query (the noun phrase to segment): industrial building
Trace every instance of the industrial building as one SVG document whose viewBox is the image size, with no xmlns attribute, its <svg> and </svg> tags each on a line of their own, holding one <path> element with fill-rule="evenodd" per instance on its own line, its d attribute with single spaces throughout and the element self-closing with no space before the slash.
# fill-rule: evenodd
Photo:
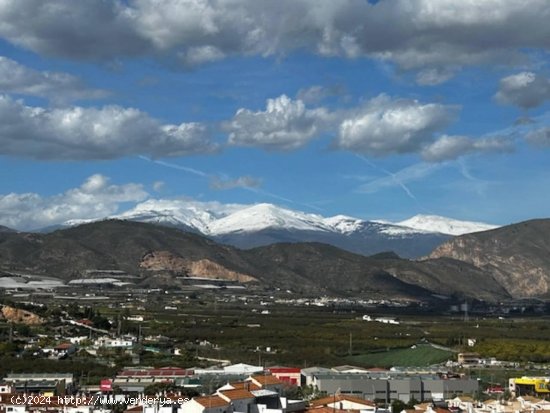
<svg viewBox="0 0 550 413">
<path fill-rule="evenodd" d="M 322 392 L 329 394 L 349 394 L 363 399 L 374 400 L 383 400 L 389 402 L 393 400 L 400 400 L 404 402 L 408 402 L 413 399 L 418 401 L 431 400 L 445 400 L 457 395 L 469 395 L 478 391 L 478 380 L 466 378 L 450 378 L 444 375 L 430 374 L 425 375 L 411 374 L 405 374 L 401 372 L 367 373 L 330 373 L 322 371 L 318 373 L 308 373 L 311 375 L 305 378 L 305 382 Z"/>
</svg>

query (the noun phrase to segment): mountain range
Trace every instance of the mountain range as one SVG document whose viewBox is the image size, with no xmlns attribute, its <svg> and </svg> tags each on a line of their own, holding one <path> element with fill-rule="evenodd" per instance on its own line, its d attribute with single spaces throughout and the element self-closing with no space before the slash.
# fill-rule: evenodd
<svg viewBox="0 0 550 413">
<path fill-rule="evenodd" d="M 218 242 L 246 249 L 278 243 L 291 242 L 318 242 L 328 244 L 359 254 L 370 255 L 386 251 L 393 251 L 403 258 L 414 258 L 427 255 L 436 247 L 453 236 L 496 228 L 492 225 L 476 222 L 460 221 L 437 216 L 419 215 L 402 222 L 369 221 L 342 215 L 327 218 L 320 215 L 293 210 L 270 204 L 240 205 L 224 205 L 214 204 L 210 207 L 204 203 L 163 200 L 148 200 L 123 213 L 104 218 L 107 219 L 119 219 L 163 225 L 203 235 Z M 69 227 L 88 222 L 90 220 L 72 220 L 60 226 L 47 228 L 43 232 Z"/>
<path fill-rule="evenodd" d="M 107 220 L 84 224 L 48 233 L 0 232 L 0 271 L 33 273 L 61 277 L 67 280 L 84 277 L 88 269 L 122 270 L 140 277 L 138 282 L 145 286 L 175 286 L 186 276 L 218 278 L 239 281 L 262 288 L 289 289 L 300 294 L 334 294 L 363 297 L 428 299 L 434 295 L 451 295 L 495 301 L 512 298 L 529 297 L 546 297 L 550 291 L 550 220 L 535 220 L 487 231 L 455 237 L 434 250 L 430 256 L 419 260 L 402 259 L 391 252 L 368 257 L 320 243 L 280 243 L 244 250 L 218 243 L 199 234 L 159 225 L 121 220 Z"/>
</svg>

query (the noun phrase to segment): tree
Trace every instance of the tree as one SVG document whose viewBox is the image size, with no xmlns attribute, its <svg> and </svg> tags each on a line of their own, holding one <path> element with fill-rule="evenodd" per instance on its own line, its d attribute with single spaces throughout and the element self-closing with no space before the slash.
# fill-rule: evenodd
<svg viewBox="0 0 550 413">
<path fill-rule="evenodd" d="M 295 385 L 287 384 L 285 384 L 282 390 L 281 395 L 289 399 L 303 399 L 304 397 L 304 392 L 302 388 Z"/>
<path fill-rule="evenodd" d="M 407 406 L 406 405 L 403 401 L 396 399 L 391 404 L 391 409 L 392 413 L 399 413 L 406 409 Z"/>
</svg>

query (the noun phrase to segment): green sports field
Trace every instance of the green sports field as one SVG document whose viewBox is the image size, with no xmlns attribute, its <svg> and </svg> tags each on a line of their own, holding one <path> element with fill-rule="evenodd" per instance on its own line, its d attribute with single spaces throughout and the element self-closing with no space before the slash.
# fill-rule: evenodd
<svg viewBox="0 0 550 413">
<path fill-rule="evenodd" d="M 371 367 L 388 367 L 395 366 L 412 367 L 416 366 L 420 367 L 440 363 L 450 359 L 456 359 L 455 353 L 435 348 L 427 344 L 421 344 L 411 348 L 391 349 L 387 351 L 373 352 L 349 357 L 348 360 L 353 363 Z"/>
</svg>

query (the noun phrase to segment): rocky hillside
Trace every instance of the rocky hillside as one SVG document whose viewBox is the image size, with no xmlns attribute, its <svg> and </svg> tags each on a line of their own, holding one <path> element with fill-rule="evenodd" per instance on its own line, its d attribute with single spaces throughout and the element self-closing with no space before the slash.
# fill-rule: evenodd
<svg viewBox="0 0 550 413">
<path fill-rule="evenodd" d="M 35 325 L 40 325 L 44 323 L 44 319 L 37 315 L 31 312 L 24 310 L 15 308 L 10 306 L 5 305 L 1 306 L 0 313 L 0 319 L 6 320 L 6 321 L 18 324 Z"/>
<path fill-rule="evenodd" d="M 402 259 L 391 253 L 367 257 L 321 243 L 282 243 L 245 250 L 217 243 L 205 237 L 176 229 L 150 224 L 117 220 L 111 220 L 86 224 L 48 234 L 0 233 L 0 270 L 38 274 L 60 277 L 66 280 L 84 277 L 89 269 L 120 270 L 140 276 L 142 285 L 170 285 L 176 275 L 224 279 L 248 283 L 259 288 L 273 288 L 288 289 L 306 294 L 334 294 L 390 298 L 394 297 L 427 298 L 436 294 L 464 296 L 494 301 L 514 297 L 541 295 L 547 293 L 549 260 L 548 221 L 530 222 L 509 227 L 460 237 L 436 250 L 430 258 L 416 261 Z"/>
<path fill-rule="evenodd" d="M 208 259 L 189 260 L 176 255 L 168 251 L 152 251 L 144 256 L 139 264 L 139 268 L 151 271 L 165 271 L 183 273 L 191 277 L 196 277 L 222 279 L 232 281 L 236 281 L 244 283 L 258 280 L 252 276 L 229 270 L 223 266 Z"/>
<path fill-rule="evenodd" d="M 541 296 L 550 293 L 550 219 L 538 219 L 524 222 L 489 231 L 461 236 L 453 239 L 436 248 L 429 258 L 450 258 L 474 265 L 489 275 L 513 297 L 528 297 Z"/>
</svg>

